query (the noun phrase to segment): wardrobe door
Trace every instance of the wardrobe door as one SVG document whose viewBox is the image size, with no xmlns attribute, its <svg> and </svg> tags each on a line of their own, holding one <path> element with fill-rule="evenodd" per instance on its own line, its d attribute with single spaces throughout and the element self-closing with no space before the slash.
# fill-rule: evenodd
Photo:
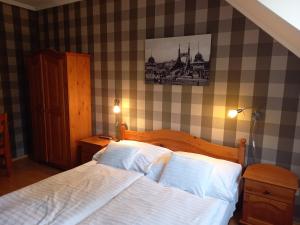
<svg viewBox="0 0 300 225">
<path fill-rule="evenodd" d="M 91 95 L 90 72 L 90 60 L 89 55 L 85 54 L 66 53 L 67 57 L 68 91 L 69 120 L 70 136 L 70 146 L 71 166 L 73 167 L 79 164 L 79 160 L 78 141 L 84 138 L 92 136 L 91 109 Z"/>
<path fill-rule="evenodd" d="M 48 53 L 50 54 L 44 54 L 43 66 L 44 80 L 45 85 L 44 88 L 45 99 L 46 119 L 46 136 L 47 138 L 46 143 L 48 150 L 48 162 L 62 168 L 68 168 L 69 164 L 69 152 L 68 139 L 67 120 L 68 120 L 66 111 L 67 107 L 66 73 L 66 64 L 64 55 L 60 54 Z"/>
<path fill-rule="evenodd" d="M 47 150 L 45 144 L 45 109 L 44 102 L 43 85 L 44 87 L 43 80 L 43 75 L 41 65 L 41 55 L 35 55 L 28 60 L 28 74 L 29 94 L 30 100 L 31 122 L 31 130 L 32 128 L 31 137 L 31 155 L 35 160 L 40 161 L 47 161 Z"/>
</svg>

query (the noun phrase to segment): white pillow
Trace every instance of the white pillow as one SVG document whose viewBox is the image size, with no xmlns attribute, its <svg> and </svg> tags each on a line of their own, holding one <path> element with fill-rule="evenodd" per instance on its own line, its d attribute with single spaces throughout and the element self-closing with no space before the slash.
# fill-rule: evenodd
<svg viewBox="0 0 300 225">
<path fill-rule="evenodd" d="M 114 167 L 128 170 L 130 169 L 133 162 L 139 151 L 139 148 L 119 142 L 115 142 L 111 141 L 106 148 L 106 149 L 100 157 L 98 161 L 98 163 L 108 165 Z"/>
<path fill-rule="evenodd" d="M 206 188 L 210 181 L 210 176 L 213 170 L 213 165 L 203 160 L 197 159 L 193 159 L 174 153 L 165 168 L 161 176 L 159 183 L 165 186 L 176 187 L 183 190 L 199 196 L 201 197 L 205 196 Z"/>
<path fill-rule="evenodd" d="M 211 181 L 207 188 L 206 195 L 209 196 L 232 202 L 237 202 L 237 196 L 239 185 L 240 176 L 242 171 L 242 165 L 232 162 L 226 160 L 218 159 L 200 154 L 191 153 L 185 152 L 177 152 L 177 154 L 192 158 L 193 159 L 198 159 L 203 160 L 210 163 L 214 165 L 214 169 L 211 175 Z"/>
<path fill-rule="evenodd" d="M 102 154 L 105 152 L 106 148 L 105 146 L 104 148 L 103 148 L 99 151 L 94 154 L 92 158 L 92 160 L 98 161 Z"/>
<path fill-rule="evenodd" d="M 130 168 L 132 170 L 146 174 L 150 172 L 153 165 L 156 162 L 163 156 L 167 157 L 171 155 L 172 151 L 166 148 L 165 148 L 147 143 L 129 140 L 123 140 L 119 143 L 125 144 L 131 146 L 137 147 L 139 150 Z"/>
<path fill-rule="evenodd" d="M 169 161 L 172 155 L 172 153 L 170 154 L 165 154 L 159 158 L 159 159 L 152 163 L 152 164 L 146 176 L 147 177 L 154 181 L 158 182 L 165 167 Z"/>
</svg>

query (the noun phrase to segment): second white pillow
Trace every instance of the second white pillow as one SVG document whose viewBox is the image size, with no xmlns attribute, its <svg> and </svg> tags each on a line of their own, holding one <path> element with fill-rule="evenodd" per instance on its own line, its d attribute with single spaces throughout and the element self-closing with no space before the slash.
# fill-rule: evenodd
<svg viewBox="0 0 300 225">
<path fill-rule="evenodd" d="M 213 197 L 232 202 L 237 202 L 238 198 L 237 193 L 238 195 L 239 181 L 240 175 L 242 171 L 242 166 L 239 164 L 225 160 L 215 158 L 199 154 L 184 152 L 177 152 L 177 154 L 197 160 L 203 160 L 213 165 L 214 169 L 211 175 L 211 178 L 209 186 L 207 188 L 206 196 Z"/>
<path fill-rule="evenodd" d="M 193 159 L 183 156 L 174 153 L 165 168 L 161 176 L 159 183 L 165 186 L 177 187 L 178 188 L 196 195 L 201 197 L 205 196 L 206 189 L 210 181 L 210 176 L 213 170 L 213 165 L 203 160 L 198 160 Z"/>
</svg>

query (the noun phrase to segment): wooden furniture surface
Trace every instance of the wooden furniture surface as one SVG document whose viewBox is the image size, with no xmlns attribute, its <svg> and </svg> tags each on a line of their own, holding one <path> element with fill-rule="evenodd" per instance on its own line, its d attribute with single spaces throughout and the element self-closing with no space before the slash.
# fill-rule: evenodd
<svg viewBox="0 0 300 225">
<path fill-rule="evenodd" d="M 79 153 L 77 147 L 77 141 L 83 138 L 91 135 L 91 96 L 90 73 L 90 62 L 89 55 L 69 52 L 61 53 L 49 50 L 38 52 L 28 59 L 28 76 L 31 116 L 31 123 L 32 129 L 31 138 L 32 158 L 38 161 L 47 162 L 59 168 L 66 169 L 76 166 L 79 162 Z"/>
<path fill-rule="evenodd" d="M 266 164 L 253 164 L 255 165 L 248 166 L 243 176 L 244 180 L 245 180 L 244 187 L 243 214 L 241 222 L 242 224 L 261 225 L 291 225 L 293 222 L 293 214 L 294 210 L 295 194 L 298 188 L 298 179 L 296 175 L 289 171 L 289 170 L 272 165 Z"/>
<path fill-rule="evenodd" d="M 93 136 L 79 141 L 81 160 L 81 164 L 85 163 L 91 160 L 94 154 L 100 150 L 108 145 L 110 141 L 109 139 L 100 138 L 99 135 L 97 136 Z"/>
<path fill-rule="evenodd" d="M 9 134 L 8 127 L 8 123 L 7 114 L 0 114 L 0 155 L 1 159 L 3 159 L 4 166 L 6 170 L 7 175 L 10 176 L 12 172 L 12 167 L 11 152 Z M 2 161 L 0 161 L 0 166 L 2 163 Z"/>
<path fill-rule="evenodd" d="M 237 163 L 244 164 L 246 139 L 241 139 L 239 145 L 237 148 L 218 145 L 210 143 L 204 140 L 199 138 L 180 131 L 165 130 L 147 131 L 143 132 L 137 131 L 127 130 L 126 124 L 122 123 L 120 127 L 120 140 L 133 140 L 150 143 L 156 145 L 168 148 L 174 151 L 182 151 L 202 154 L 217 158 L 223 159 Z"/>
</svg>

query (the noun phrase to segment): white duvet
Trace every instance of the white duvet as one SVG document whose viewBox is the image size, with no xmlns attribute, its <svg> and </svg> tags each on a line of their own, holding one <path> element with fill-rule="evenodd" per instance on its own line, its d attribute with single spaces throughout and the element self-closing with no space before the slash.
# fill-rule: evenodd
<svg viewBox="0 0 300 225">
<path fill-rule="evenodd" d="M 96 163 L 94 160 L 88 163 L 74 169 L 61 173 L 12 193 L 6 195 L 0 198 L 0 224 L 11 225 L 26 224 L 30 225 L 37 224 L 64 224 L 68 225 L 77 224 L 96 210 L 104 205 L 139 178 L 143 174 L 117 169 Z"/>
<path fill-rule="evenodd" d="M 42 181 L 1 197 L 0 198 L 0 224 L 10 225 L 29 224 L 64 224 L 68 225 L 79 224 L 124 225 L 226 225 L 234 209 L 227 201 L 211 198 L 201 198 L 191 194 L 175 188 L 164 187 L 138 173 L 119 169 L 99 164 L 94 161 L 88 163 L 63 173 L 54 176 Z"/>
<path fill-rule="evenodd" d="M 201 198 L 176 188 L 163 187 L 163 186 L 145 177 L 140 178 L 103 207 L 97 210 L 83 221 L 79 224 L 84 225 L 90 224 L 113 225 L 214 225 L 227 224 L 229 218 L 225 221 L 224 221 L 227 208 L 229 207 L 229 203 L 226 201 L 213 198 Z"/>
</svg>

